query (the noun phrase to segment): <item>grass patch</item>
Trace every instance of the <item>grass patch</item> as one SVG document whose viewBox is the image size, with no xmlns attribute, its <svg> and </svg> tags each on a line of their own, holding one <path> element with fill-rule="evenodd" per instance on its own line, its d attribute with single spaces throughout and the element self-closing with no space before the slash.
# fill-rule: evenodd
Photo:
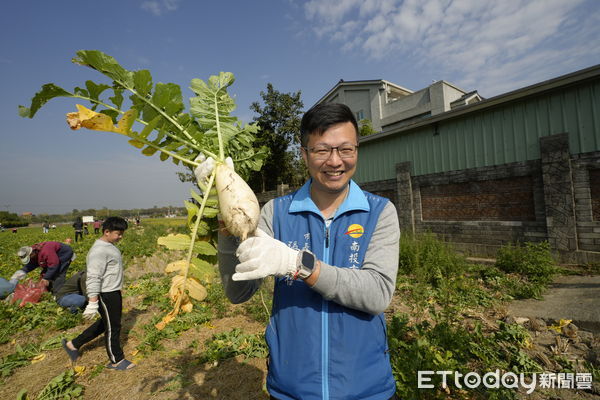
<svg viewBox="0 0 600 400">
<path fill-rule="evenodd" d="M 519 373 L 541 372 L 541 366 L 527 354 L 532 341 L 527 330 L 519 325 L 493 320 L 485 324 L 473 315 L 482 315 L 508 299 L 539 297 L 555 273 L 554 263 L 546 244 L 511 245 L 501 249 L 496 266 L 472 265 L 454 251 L 450 245 L 437 239 L 433 234 L 404 235 L 400 247 L 400 265 L 397 283 L 398 296 L 411 310 L 407 313 L 394 315 L 388 325 L 388 337 L 392 367 L 396 379 L 398 397 L 405 399 L 512 399 L 517 397 L 513 389 L 489 389 L 482 385 L 473 389 L 457 387 L 451 379 L 448 389 L 441 389 L 442 375 L 431 376 L 435 389 L 419 389 L 417 371 L 456 371 L 464 374 L 479 371 L 483 374 L 497 369 Z"/>
</svg>

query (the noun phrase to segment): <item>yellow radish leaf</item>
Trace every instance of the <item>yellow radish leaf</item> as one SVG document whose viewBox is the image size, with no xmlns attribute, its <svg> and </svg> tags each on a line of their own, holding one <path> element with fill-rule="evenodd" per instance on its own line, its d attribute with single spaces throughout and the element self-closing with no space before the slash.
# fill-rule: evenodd
<svg viewBox="0 0 600 400">
<path fill-rule="evenodd" d="M 92 130 L 113 132 L 125 135 L 130 134 L 130 130 L 137 116 L 137 111 L 133 109 L 126 111 L 116 127 L 114 125 L 111 117 L 105 114 L 96 112 L 78 104 L 77 105 L 78 112 L 70 113 L 67 114 L 67 122 L 72 129 L 75 130 L 82 128 L 86 128 Z"/>
<path fill-rule="evenodd" d="M 176 301 L 178 297 L 181 297 L 183 289 L 182 288 L 183 284 L 185 281 L 185 277 L 181 275 L 175 275 L 172 279 L 172 283 L 169 292 L 169 296 L 172 300 Z"/>
<path fill-rule="evenodd" d="M 81 128 L 85 128 L 93 130 L 106 131 L 113 131 L 115 128 L 111 117 L 105 114 L 98 113 L 87 108 L 81 105 L 77 104 L 78 112 L 70 113 L 67 114 L 67 122 L 72 130 L 76 130 Z"/>
<path fill-rule="evenodd" d="M 190 247 L 191 239 L 189 235 L 181 234 L 169 234 L 169 235 L 158 238 L 157 243 L 166 247 L 171 250 L 186 250 Z"/>
<path fill-rule="evenodd" d="M 192 311 L 193 309 L 193 305 L 189 299 L 189 297 L 185 296 L 187 297 L 183 300 L 182 301 L 181 310 L 188 313 Z"/>
<path fill-rule="evenodd" d="M 182 294 L 180 290 L 176 290 L 178 294 L 175 299 L 175 305 L 173 309 L 168 314 L 164 316 L 162 320 L 154 326 L 159 330 L 164 329 L 168 323 L 172 321 L 178 314 L 183 300 L 187 300 L 187 296 Z M 185 278 L 181 277 L 182 281 Z M 179 275 L 175 277 L 180 277 Z M 170 288 L 173 289 L 173 286 Z"/>
<path fill-rule="evenodd" d="M 187 260 L 179 260 L 170 263 L 166 266 L 165 271 L 167 273 L 184 271 L 187 266 Z"/>
<path fill-rule="evenodd" d="M 188 290 L 189 295 L 196 300 L 200 301 L 204 300 L 207 296 L 207 291 L 205 287 L 195 278 L 189 277 L 187 280 L 187 284 L 186 286 Z"/>
<path fill-rule="evenodd" d="M 33 364 L 41 361 L 45 359 L 47 354 L 41 353 L 32 358 L 31 363 Z"/>
<path fill-rule="evenodd" d="M 74 369 L 75 374 L 79 376 L 83 374 L 86 368 L 85 366 L 76 366 L 72 369 Z"/>
<path fill-rule="evenodd" d="M 121 118 L 118 123 L 117 128 L 113 131 L 127 136 L 131 132 L 131 128 L 137 117 L 137 110 L 133 109 L 129 109 L 131 110 L 126 111 Z"/>
<path fill-rule="evenodd" d="M 175 318 L 178 313 L 178 310 L 173 310 L 168 314 L 158 323 L 154 326 L 159 330 L 163 330 L 169 322 L 170 322 Z"/>
</svg>

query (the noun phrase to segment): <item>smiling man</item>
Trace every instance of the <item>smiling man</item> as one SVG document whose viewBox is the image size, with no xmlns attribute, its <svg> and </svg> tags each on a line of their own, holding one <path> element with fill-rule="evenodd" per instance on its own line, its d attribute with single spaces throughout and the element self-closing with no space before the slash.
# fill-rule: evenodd
<svg viewBox="0 0 600 400">
<path fill-rule="evenodd" d="M 301 124 L 301 150 L 311 178 L 298 191 L 271 201 L 264 206 L 256 235 L 239 244 L 224 232 L 219 233 L 219 265 L 226 294 L 231 301 L 237 303 L 249 300 L 266 276 L 275 276 L 272 316 L 266 331 L 266 339 L 270 350 L 267 387 L 272 399 L 356 399 L 387 400 L 395 397 L 395 385 L 389 360 L 383 311 L 388 307 L 394 292 L 398 264 L 400 231 L 395 207 L 389 200 L 363 191 L 351 179 L 356 170 L 358 158 L 358 126 L 353 114 L 347 106 L 334 103 L 316 105 L 304 115 Z"/>
</svg>

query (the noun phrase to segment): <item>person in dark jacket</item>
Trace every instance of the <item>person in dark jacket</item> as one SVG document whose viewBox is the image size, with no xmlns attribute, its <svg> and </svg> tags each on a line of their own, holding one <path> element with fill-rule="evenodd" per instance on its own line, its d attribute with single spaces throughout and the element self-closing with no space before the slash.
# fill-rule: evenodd
<svg viewBox="0 0 600 400">
<path fill-rule="evenodd" d="M 78 217 L 74 223 L 72 225 L 74 229 L 75 235 L 75 242 L 77 242 L 78 238 L 83 239 L 83 232 L 84 226 L 82 217 Z"/>
<path fill-rule="evenodd" d="M 87 298 L 86 281 L 87 275 L 85 270 L 76 273 L 68 279 L 67 279 L 65 283 L 55 294 L 57 304 L 61 306 L 69 309 L 72 313 L 76 313 L 80 310 L 84 309 L 87 303 Z"/>
<path fill-rule="evenodd" d="M 69 245 L 63 243 L 52 241 L 47 241 L 27 246 L 23 246 L 18 250 L 17 255 L 21 260 L 23 267 L 15 273 L 11 279 L 21 279 L 28 273 L 39 267 L 41 270 L 41 282 L 50 290 L 54 293 L 60 289 L 65 281 L 67 271 L 75 255 L 72 249 Z"/>
</svg>

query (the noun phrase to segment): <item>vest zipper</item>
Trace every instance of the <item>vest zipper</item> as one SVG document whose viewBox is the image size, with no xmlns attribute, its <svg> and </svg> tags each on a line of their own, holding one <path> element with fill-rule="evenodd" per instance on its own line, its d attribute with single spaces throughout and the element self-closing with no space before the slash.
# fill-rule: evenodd
<svg viewBox="0 0 600 400">
<path fill-rule="evenodd" d="M 322 303 L 322 369 L 322 395 L 323 399 L 329 399 L 329 384 L 328 377 L 329 373 L 328 368 L 329 354 L 328 337 L 329 339 L 328 316 L 328 304 L 327 300 L 323 298 Z M 330 264 L 329 244 L 329 236 L 330 226 L 325 221 L 325 247 L 323 253 L 323 261 L 328 264 Z"/>
</svg>

